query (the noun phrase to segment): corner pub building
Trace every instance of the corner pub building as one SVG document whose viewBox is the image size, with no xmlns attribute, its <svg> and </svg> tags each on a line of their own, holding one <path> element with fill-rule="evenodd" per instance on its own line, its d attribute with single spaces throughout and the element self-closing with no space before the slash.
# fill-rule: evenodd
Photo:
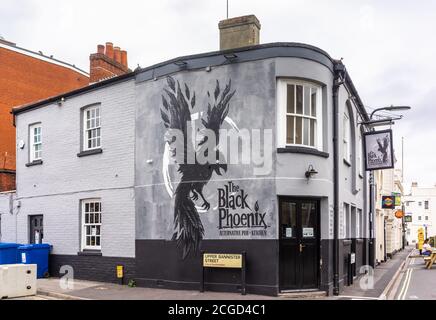
<svg viewBox="0 0 436 320">
<path fill-rule="evenodd" d="M 362 164 L 362 134 L 366 129 L 357 123 L 368 119 L 365 109 L 344 65 L 319 48 L 299 43 L 281 43 L 259 44 L 260 23 L 254 15 L 225 20 L 220 23 L 221 51 L 181 57 L 104 81 L 43 101 L 13 109 L 17 134 L 17 193 L 13 213 L 2 217 L 3 240 L 26 242 L 32 238 L 34 216 L 40 217 L 43 228 L 43 241 L 53 245 L 50 266 L 51 275 L 58 276 L 63 265 L 73 266 L 75 278 L 116 282 L 116 265 L 124 265 L 126 279 L 134 279 L 138 286 L 198 290 L 202 271 L 201 251 L 209 253 L 246 253 L 246 274 L 247 292 L 267 295 L 296 290 L 321 290 L 331 294 L 340 292 L 349 280 L 349 272 L 357 275 L 361 266 L 368 264 L 368 183 Z M 188 147 L 191 141 L 197 154 L 207 130 L 218 133 L 217 150 L 227 156 L 227 162 L 185 163 L 174 161 L 174 139 L 169 138 L 172 129 L 179 129 Z M 205 269 L 205 290 L 238 292 L 240 288 L 240 271 L 233 269 Z M 355 254 L 355 264 L 349 269 L 351 252 Z M 224 132 L 236 133 L 236 143 L 231 142 L 232 137 Z M 244 144 L 253 147 L 244 151 Z"/>
</svg>

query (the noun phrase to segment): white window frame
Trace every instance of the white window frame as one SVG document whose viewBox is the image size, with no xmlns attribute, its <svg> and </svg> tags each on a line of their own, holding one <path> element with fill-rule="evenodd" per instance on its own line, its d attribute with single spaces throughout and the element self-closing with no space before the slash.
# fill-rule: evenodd
<svg viewBox="0 0 436 320">
<path fill-rule="evenodd" d="M 285 148 L 287 146 L 297 146 L 315 149 L 321 151 L 323 150 L 323 123 L 322 90 L 322 86 L 313 82 L 290 79 L 277 79 L 277 147 Z M 287 112 L 287 85 L 301 86 L 306 87 L 316 88 L 317 92 L 316 103 L 316 117 L 300 114 Z M 311 119 L 316 121 L 316 128 L 315 133 L 314 146 L 310 146 L 310 129 L 309 132 L 308 145 L 302 143 L 298 144 L 294 143 L 289 145 L 287 142 L 287 116 L 299 117 L 305 119 Z M 304 111 L 305 95 L 303 91 L 303 109 Z M 302 131 L 304 134 L 304 123 L 302 126 Z M 296 127 L 294 123 L 294 138 Z M 297 99 L 296 94 L 294 94 L 294 99 Z M 304 136 L 302 136 L 302 142 L 304 142 Z M 312 99 L 312 94 L 310 94 L 310 99 Z M 311 107 L 311 102 L 309 102 L 309 106 Z"/>
<path fill-rule="evenodd" d="M 357 158 L 358 164 L 357 162 L 358 169 L 358 173 L 360 177 L 363 177 L 363 163 L 362 159 L 363 151 L 362 143 L 363 145 L 362 136 L 360 130 L 357 130 L 358 134 L 358 145 Z"/>
<path fill-rule="evenodd" d="M 81 200 L 81 250 L 101 250 L 102 230 L 102 204 L 101 199 L 97 198 L 89 199 Z M 97 243 L 97 236 L 99 239 L 99 245 L 93 245 L 87 244 L 87 237 L 95 237 L 95 243 Z M 86 220 L 86 214 L 93 214 L 92 215 L 92 224 L 90 219 Z M 97 212 L 95 209 L 95 204 L 97 203 L 99 204 L 99 209 Z M 98 213 L 99 217 L 98 222 L 96 222 L 95 217 Z M 94 211 L 91 211 L 91 204 L 94 204 Z M 95 227 L 95 236 L 92 231 Z M 86 210 L 88 203 L 89 211 Z M 87 233 L 89 227 L 91 232 Z M 100 231 L 98 234 L 98 227 Z M 91 215 L 89 216 L 91 219 Z"/>
<path fill-rule="evenodd" d="M 343 157 L 347 162 L 351 164 L 351 150 L 352 146 L 351 141 L 351 128 L 350 115 L 346 106 L 345 108 L 343 120 Z"/>
<path fill-rule="evenodd" d="M 98 105 L 94 105 L 87 107 L 82 110 L 83 114 L 83 151 L 93 150 L 101 148 L 102 143 L 101 142 L 101 106 L 99 103 Z M 88 146 L 88 141 L 95 141 L 95 145 Z M 95 135 L 90 138 L 87 136 L 90 131 L 92 135 Z M 95 117 L 92 116 L 92 111 L 95 111 Z M 88 116 L 88 112 L 91 114 L 89 119 Z"/>
<path fill-rule="evenodd" d="M 29 126 L 29 142 L 30 150 L 29 154 L 30 158 L 30 162 L 39 161 L 37 160 L 42 160 L 42 125 L 41 123 L 37 123 Z M 39 133 L 35 134 L 35 129 L 38 130 L 39 128 Z M 35 140 L 37 135 L 40 138 L 37 140 Z M 36 150 L 37 147 L 40 150 Z"/>
</svg>

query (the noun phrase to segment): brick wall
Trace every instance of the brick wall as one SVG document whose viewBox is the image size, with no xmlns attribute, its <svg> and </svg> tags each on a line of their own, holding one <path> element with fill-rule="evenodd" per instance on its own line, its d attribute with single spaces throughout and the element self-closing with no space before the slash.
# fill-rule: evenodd
<svg viewBox="0 0 436 320">
<path fill-rule="evenodd" d="M 0 155 L 0 170 L 15 170 L 15 155 L 16 151 L 15 142 L 15 129 L 13 125 L 13 119 L 10 113 L 12 107 L 36 101 L 81 87 L 85 86 L 89 84 L 89 78 L 83 74 L 66 67 L 15 51 L 13 47 L 9 49 L 0 46 Z M 0 178 L 0 192 L 13 189 L 14 181 L 13 175 L 2 174 Z"/>
</svg>

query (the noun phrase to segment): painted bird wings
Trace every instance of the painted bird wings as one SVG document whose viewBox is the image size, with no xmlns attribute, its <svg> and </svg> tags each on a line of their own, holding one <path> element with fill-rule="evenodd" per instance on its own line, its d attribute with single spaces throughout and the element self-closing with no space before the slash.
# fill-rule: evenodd
<svg viewBox="0 0 436 320">
<path fill-rule="evenodd" d="M 161 116 L 166 129 L 179 130 L 183 135 L 184 160 L 182 164 L 187 164 L 187 157 L 188 151 L 192 145 L 192 141 L 188 141 L 188 125 L 191 121 L 191 109 L 195 108 L 196 100 L 195 91 L 191 96 L 191 91 L 185 83 L 184 92 L 182 90 L 179 81 L 176 82 L 172 77 L 167 77 L 167 81 L 169 89 L 164 89 L 167 96 L 162 95 L 162 102 L 163 108 L 161 108 Z M 167 141 L 170 145 L 174 142 L 173 137 L 167 137 Z M 180 171 L 184 167 L 181 163 L 179 169 Z M 167 133 L 171 135 L 169 131 Z"/>
<path fill-rule="evenodd" d="M 231 99 L 235 95 L 236 91 L 231 92 L 231 79 L 226 86 L 223 91 L 221 91 L 220 84 L 218 80 L 216 80 L 216 87 L 214 93 L 214 100 L 213 107 L 209 101 L 206 115 L 202 119 L 202 123 L 206 129 L 212 130 L 214 132 L 216 139 L 216 147 L 219 143 L 219 131 L 224 121 L 228 114 L 229 110 L 229 104 Z M 204 137 L 200 144 L 201 145 L 207 142 L 207 137 Z M 210 92 L 208 92 L 208 97 L 211 98 Z"/>
</svg>

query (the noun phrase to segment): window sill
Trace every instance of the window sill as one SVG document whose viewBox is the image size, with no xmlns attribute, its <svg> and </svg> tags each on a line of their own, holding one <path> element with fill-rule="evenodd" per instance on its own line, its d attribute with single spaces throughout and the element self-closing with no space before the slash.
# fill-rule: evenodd
<svg viewBox="0 0 436 320">
<path fill-rule="evenodd" d="M 102 252 L 97 250 L 83 250 L 85 251 L 78 252 L 78 256 L 102 256 Z"/>
<path fill-rule="evenodd" d="M 96 149 L 95 149 L 84 151 L 83 151 L 77 154 L 77 157 L 82 157 L 98 154 L 104 153 L 102 152 L 104 151 L 100 148 Z"/>
<path fill-rule="evenodd" d="M 35 161 L 28 163 L 24 166 L 29 167 L 40 165 L 44 164 L 43 163 L 43 161 L 41 160 L 35 160 Z"/>
<path fill-rule="evenodd" d="M 348 160 L 344 159 L 343 160 L 344 164 L 348 166 L 349 167 L 351 167 L 351 164 Z"/>
<path fill-rule="evenodd" d="M 311 148 L 299 146 L 287 146 L 284 148 L 279 148 L 277 149 L 277 153 L 292 153 L 309 154 L 318 156 L 326 158 L 329 158 L 329 153 L 321 151 Z"/>
</svg>

